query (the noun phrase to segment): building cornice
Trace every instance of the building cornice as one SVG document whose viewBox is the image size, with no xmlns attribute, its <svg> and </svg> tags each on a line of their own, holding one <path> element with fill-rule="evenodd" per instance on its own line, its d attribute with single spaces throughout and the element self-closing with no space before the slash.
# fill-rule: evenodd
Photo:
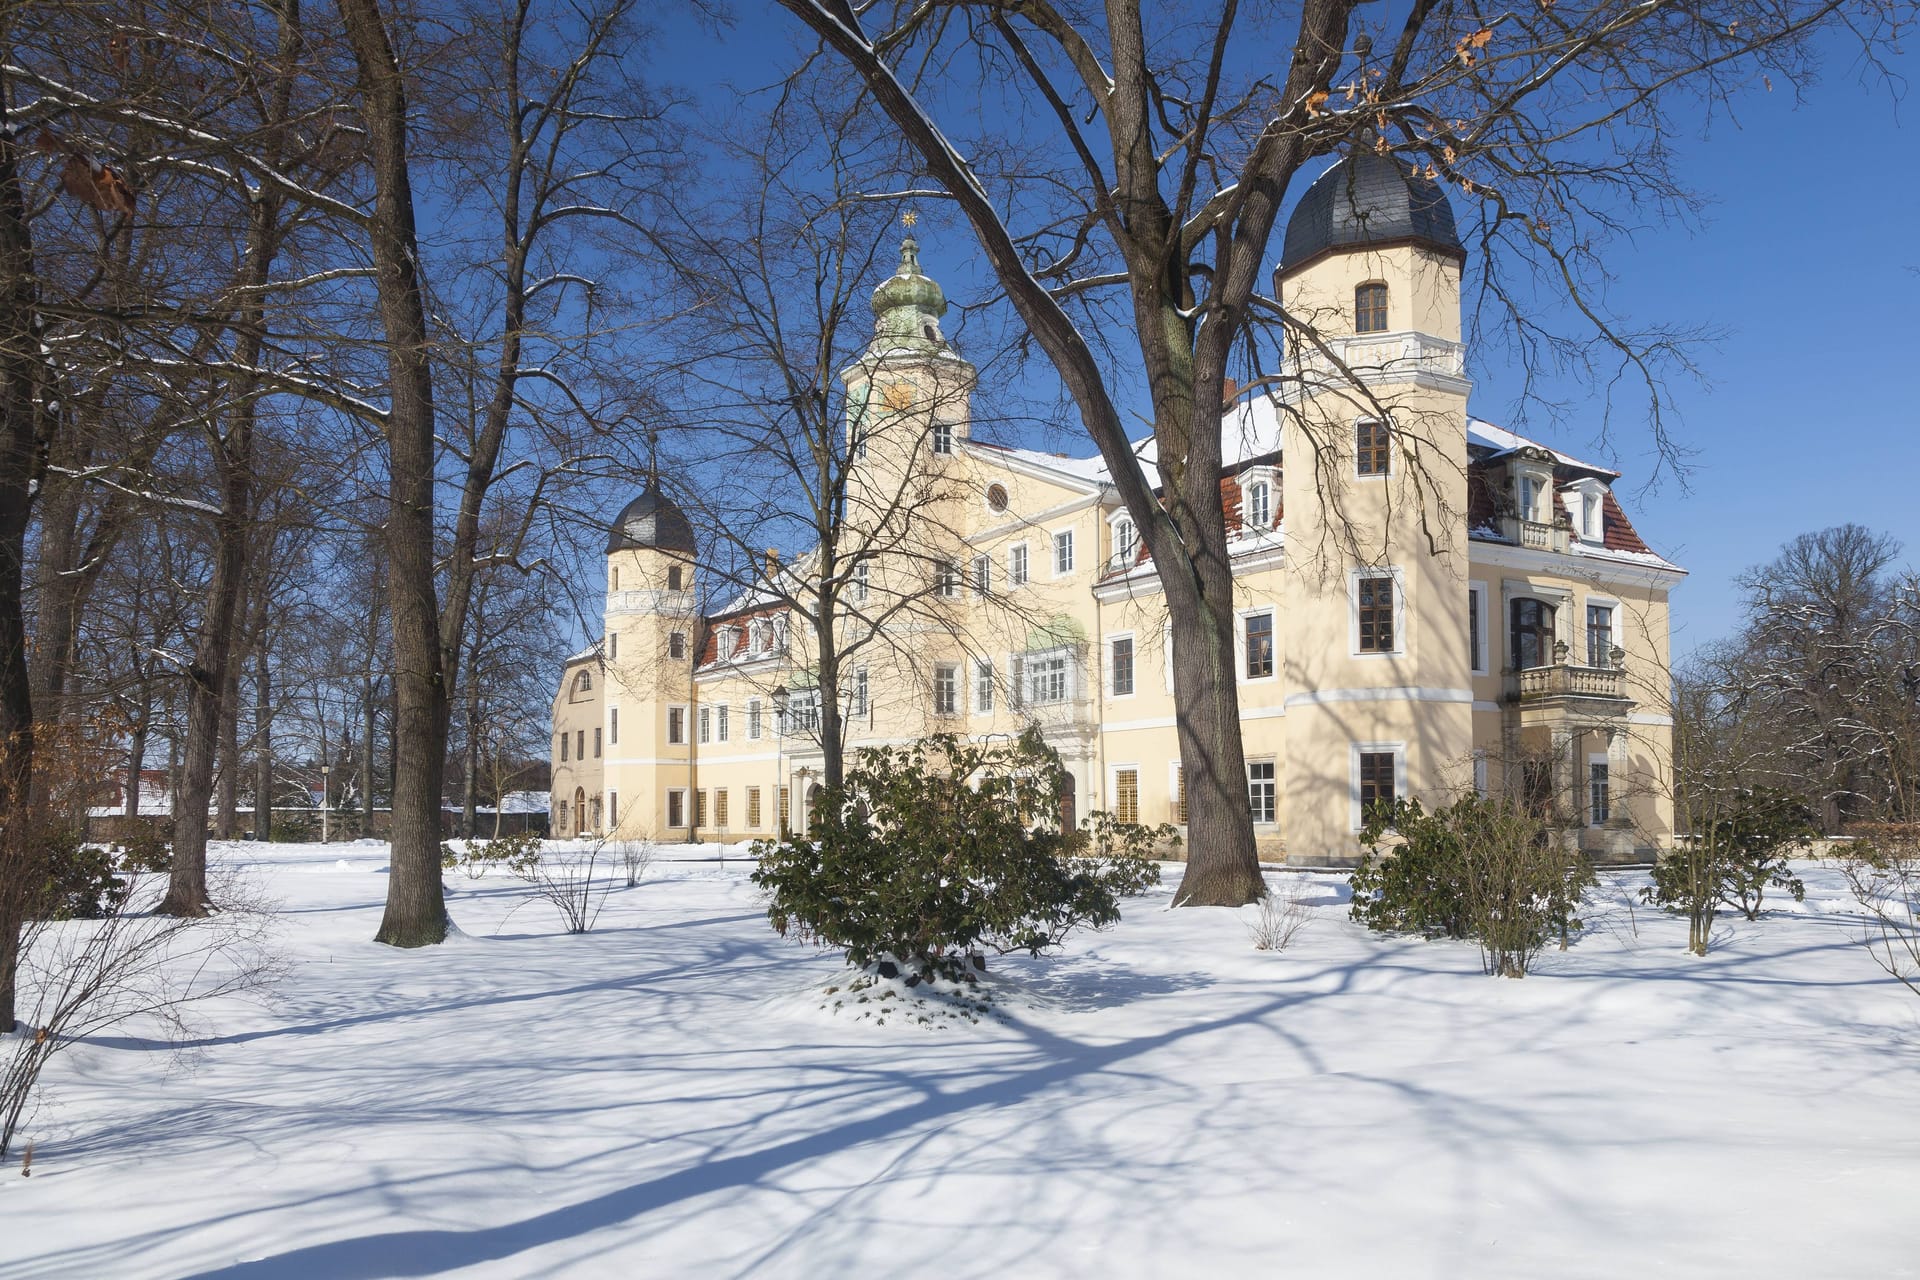
<svg viewBox="0 0 1920 1280">
<path fill-rule="evenodd" d="M 1619 561 L 1599 556 L 1552 553 L 1469 537 L 1469 561 L 1529 573 L 1546 573 L 1561 577 L 1610 585 L 1643 587 L 1670 590 L 1688 576 L 1687 571 L 1677 566 Z"/>
</svg>

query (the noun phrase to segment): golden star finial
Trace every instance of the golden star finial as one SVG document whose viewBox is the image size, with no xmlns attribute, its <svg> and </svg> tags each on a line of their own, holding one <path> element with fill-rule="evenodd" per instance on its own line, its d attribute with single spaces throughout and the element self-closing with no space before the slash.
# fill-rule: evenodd
<svg viewBox="0 0 1920 1280">
<path fill-rule="evenodd" d="M 903 212 L 901 220 L 904 227 L 910 230 L 917 224 L 918 218 L 918 212 L 911 208 Z"/>
</svg>

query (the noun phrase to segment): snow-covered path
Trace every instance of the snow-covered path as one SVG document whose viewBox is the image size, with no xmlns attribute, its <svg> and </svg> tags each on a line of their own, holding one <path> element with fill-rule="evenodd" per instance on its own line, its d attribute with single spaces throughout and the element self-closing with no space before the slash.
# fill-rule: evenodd
<svg viewBox="0 0 1920 1280">
<path fill-rule="evenodd" d="M 838 961 L 774 936 L 741 863 L 661 862 L 638 890 L 615 889 L 595 933 L 572 937 L 514 881 L 450 879 L 462 940 L 413 954 L 372 945 L 385 880 L 382 848 L 234 845 L 220 856 L 257 864 L 284 906 L 284 947 L 297 966 L 262 1007 L 234 1002 L 203 1012 L 210 1036 L 182 1063 L 127 1036 L 81 1047 L 54 1063 L 56 1093 L 29 1126 L 39 1145 L 31 1180 L 0 1172 L 0 1277 L 737 1276 L 1895 1276 L 1920 1274 L 1920 1002 L 1870 964 L 1837 874 L 1812 871 L 1807 904 L 1724 927 L 1713 956 L 1687 957 L 1678 923 L 1626 907 L 1617 881 L 1587 936 L 1519 982 L 1483 978 L 1471 947 L 1376 939 L 1348 922 L 1341 878 L 1312 877 L 1316 919 L 1285 954 L 1256 953 L 1229 912 L 1165 910 L 1165 889 L 1052 960 L 995 962 L 1004 1020 L 927 1029 L 821 1010 Z"/>
</svg>

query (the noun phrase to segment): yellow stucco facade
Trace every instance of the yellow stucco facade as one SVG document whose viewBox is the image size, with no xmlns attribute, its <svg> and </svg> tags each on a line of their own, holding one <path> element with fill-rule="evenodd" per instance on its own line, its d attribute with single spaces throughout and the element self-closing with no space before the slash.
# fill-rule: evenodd
<svg viewBox="0 0 1920 1280">
<path fill-rule="evenodd" d="M 1562 815 L 1574 840 L 1600 857 L 1645 857 L 1671 837 L 1668 595 L 1685 573 L 1643 545 L 1611 493 L 1616 474 L 1471 419 L 1460 337 L 1458 256 L 1415 242 L 1326 251 L 1276 279 L 1282 302 L 1317 321 L 1328 341 L 1291 361 L 1287 385 L 1237 400 L 1224 415 L 1229 463 L 1221 477 L 1236 578 L 1239 695 L 1252 810 L 1263 858 L 1316 865 L 1353 859 L 1362 801 L 1387 789 L 1438 803 L 1468 788 L 1513 791 Z M 1064 457 L 972 440 L 967 409 L 974 373 L 937 335 L 938 309 L 913 294 L 924 323 L 907 342 L 899 307 L 883 311 L 874 344 L 844 375 L 857 412 L 848 437 L 863 467 L 852 518 L 873 548 L 845 635 L 858 643 L 841 676 L 850 747 L 903 742 L 937 730 L 989 736 L 1038 725 L 1072 774 L 1076 816 L 1098 808 L 1146 823 L 1184 822 L 1166 608 L 1099 458 Z M 807 630 L 754 590 L 703 616 L 699 567 L 687 549 L 635 544 L 609 551 L 604 639 L 568 663 L 553 705 L 553 830 L 743 841 L 801 824 L 823 766 L 809 711 L 812 664 Z M 923 280 L 912 261 L 883 290 Z"/>
</svg>

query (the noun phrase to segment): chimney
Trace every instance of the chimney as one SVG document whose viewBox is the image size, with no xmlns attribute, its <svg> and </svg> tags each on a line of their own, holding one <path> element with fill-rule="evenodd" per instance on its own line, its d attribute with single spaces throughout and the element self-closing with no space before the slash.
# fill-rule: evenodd
<svg viewBox="0 0 1920 1280">
<path fill-rule="evenodd" d="M 768 547 L 765 552 L 765 569 L 767 580 L 772 581 L 777 577 L 780 567 L 780 554 L 777 548 Z"/>
<path fill-rule="evenodd" d="M 1222 396 L 1223 408 L 1230 408 L 1238 398 L 1241 390 L 1241 384 L 1233 377 L 1228 377 L 1223 380 Z"/>
</svg>

